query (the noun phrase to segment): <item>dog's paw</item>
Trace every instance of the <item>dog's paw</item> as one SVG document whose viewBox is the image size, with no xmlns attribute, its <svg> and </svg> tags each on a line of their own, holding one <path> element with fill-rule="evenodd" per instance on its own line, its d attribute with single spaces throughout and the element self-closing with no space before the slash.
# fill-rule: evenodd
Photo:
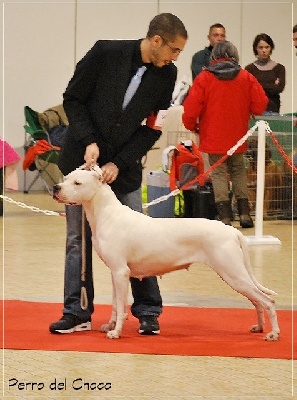
<svg viewBox="0 0 297 400">
<path fill-rule="evenodd" d="M 115 327 L 115 322 L 110 323 L 110 322 L 107 324 L 103 324 L 100 329 L 101 332 L 105 332 L 106 333 L 113 330 Z"/>
<path fill-rule="evenodd" d="M 268 333 L 263 339 L 266 341 L 278 341 L 279 339 L 280 334 L 276 332 L 271 331 L 271 332 Z"/>
<path fill-rule="evenodd" d="M 250 332 L 255 333 L 262 333 L 263 331 L 263 327 L 259 327 L 258 325 L 254 325 L 250 328 Z"/>
<path fill-rule="evenodd" d="M 118 331 L 116 330 L 110 330 L 109 332 L 108 330 L 106 337 L 110 339 L 116 339 L 120 338 L 120 335 Z"/>
</svg>

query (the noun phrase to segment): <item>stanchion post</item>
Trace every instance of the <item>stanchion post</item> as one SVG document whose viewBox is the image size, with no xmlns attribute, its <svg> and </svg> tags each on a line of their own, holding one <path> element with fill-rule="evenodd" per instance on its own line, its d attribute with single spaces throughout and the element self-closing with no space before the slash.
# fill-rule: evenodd
<svg viewBox="0 0 297 400">
<path fill-rule="evenodd" d="M 265 145 L 266 125 L 265 121 L 261 120 L 258 123 L 258 132 L 257 165 L 257 181 L 256 204 L 255 227 L 255 236 L 246 236 L 246 239 L 249 245 L 266 244 L 281 244 L 281 241 L 277 238 L 273 236 L 263 236 L 263 208 L 264 198 L 265 176 Z"/>
<path fill-rule="evenodd" d="M 260 238 L 263 234 L 263 208 L 264 198 L 265 176 L 265 143 L 266 125 L 264 121 L 258 121 L 258 136 L 257 159 L 257 177 L 256 200 L 256 204 L 255 227 L 255 236 Z"/>
</svg>

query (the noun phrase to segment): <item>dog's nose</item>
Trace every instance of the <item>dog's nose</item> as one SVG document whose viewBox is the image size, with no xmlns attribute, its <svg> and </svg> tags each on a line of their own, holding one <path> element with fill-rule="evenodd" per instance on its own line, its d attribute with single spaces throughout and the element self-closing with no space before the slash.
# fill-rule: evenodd
<svg viewBox="0 0 297 400">
<path fill-rule="evenodd" d="M 53 186 L 53 193 L 56 193 L 60 191 L 61 187 L 59 184 L 57 184 Z"/>
</svg>

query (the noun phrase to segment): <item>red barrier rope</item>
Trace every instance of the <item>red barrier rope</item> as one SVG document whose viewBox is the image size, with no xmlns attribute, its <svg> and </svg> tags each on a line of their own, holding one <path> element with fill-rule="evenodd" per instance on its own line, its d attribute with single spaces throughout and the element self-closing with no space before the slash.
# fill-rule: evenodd
<svg viewBox="0 0 297 400">
<path fill-rule="evenodd" d="M 287 155 L 272 132 L 271 130 L 269 133 L 272 140 L 276 146 L 278 150 L 285 160 L 290 167 L 290 169 L 291 167 L 296 174 L 297 172 L 297 168 L 294 164 L 293 162 Z"/>
</svg>

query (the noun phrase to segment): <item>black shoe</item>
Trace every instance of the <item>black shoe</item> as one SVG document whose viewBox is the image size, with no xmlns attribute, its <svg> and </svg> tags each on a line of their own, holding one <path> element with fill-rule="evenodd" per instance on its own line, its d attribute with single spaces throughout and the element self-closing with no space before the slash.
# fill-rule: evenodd
<svg viewBox="0 0 297 400">
<path fill-rule="evenodd" d="M 51 324 L 49 328 L 50 332 L 58 334 L 78 332 L 81 331 L 90 331 L 91 329 L 91 318 L 85 321 L 72 314 L 64 314 L 62 318 L 58 321 Z"/>
<path fill-rule="evenodd" d="M 140 327 L 138 331 L 141 335 L 156 335 L 160 333 L 160 327 L 156 316 L 148 315 L 144 315 L 146 316 L 141 316 L 139 319 L 140 323 Z"/>
<path fill-rule="evenodd" d="M 240 217 L 240 226 L 243 228 L 252 228 L 254 226 L 253 221 L 249 214 L 245 214 L 247 215 L 242 215 L 238 216 Z"/>
</svg>

